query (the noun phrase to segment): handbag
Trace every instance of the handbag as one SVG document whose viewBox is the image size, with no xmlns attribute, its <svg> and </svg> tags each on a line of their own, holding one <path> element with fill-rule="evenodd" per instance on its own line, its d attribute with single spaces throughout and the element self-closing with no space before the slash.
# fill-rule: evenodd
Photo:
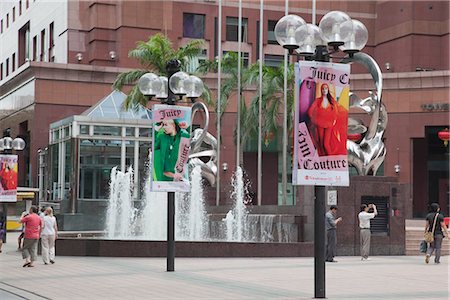
<svg viewBox="0 0 450 300">
<path fill-rule="evenodd" d="M 430 231 L 426 231 L 424 234 L 424 239 L 426 243 L 432 243 L 434 240 L 434 235 L 435 227 L 437 219 L 439 213 L 437 213 L 434 219 L 433 227 L 431 233 Z"/>
<path fill-rule="evenodd" d="M 421 253 L 426 253 L 428 246 L 427 242 L 424 240 L 422 241 L 421 242 L 419 248 L 419 249 Z"/>
</svg>

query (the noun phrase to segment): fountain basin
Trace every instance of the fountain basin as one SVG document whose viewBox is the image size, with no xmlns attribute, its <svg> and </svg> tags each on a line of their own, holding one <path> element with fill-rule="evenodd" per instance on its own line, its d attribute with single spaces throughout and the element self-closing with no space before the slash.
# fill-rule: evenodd
<svg viewBox="0 0 450 300">
<path fill-rule="evenodd" d="M 175 241 L 175 256 L 178 257 L 311 257 L 314 255 L 313 242 L 288 243 L 274 243 L 232 242 L 210 241 Z M 166 241 L 121 240 L 82 237 L 78 238 L 63 237 L 56 241 L 56 255 L 61 256 L 88 256 L 111 257 L 166 257 L 167 252 Z"/>
</svg>

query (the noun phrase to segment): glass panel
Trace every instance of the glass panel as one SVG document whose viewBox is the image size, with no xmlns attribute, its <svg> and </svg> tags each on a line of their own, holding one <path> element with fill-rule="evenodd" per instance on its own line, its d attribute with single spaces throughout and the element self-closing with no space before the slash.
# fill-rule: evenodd
<svg viewBox="0 0 450 300">
<path fill-rule="evenodd" d="M 49 146 L 50 148 L 51 170 L 51 177 L 50 175 L 51 181 L 51 190 L 50 192 L 51 194 L 49 198 L 52 200 L 55 200 L 59 198 L 58 195 L 58 188 L 57 190 L 58 182 L 58 165 L 59 159 L 58 155 L 59 153 L 58 148 L 59 150 L 59 144 L 54 144 Z"/>
<path fill-rule="evenodd" d="M 80 125 L 80 134 L 87 135 L 89 134 L 89 125 Z"/>
<path fill-rule="evenodd" d="M 142 137 L 151 137 L 151 128 L 139 128 L 139 136 Z"/>
<path fill-rule="evenodd" d="M 125 141 L 126 152 L 125 161 L 125 167 L 127 171 L 129 167 L 132 167 L 135 172 L 134 163 L 134 141 Z"/>
<path fill-rule="evenodd" d="M 107 199 L 108 195 L 110 174 L 111 169 L 116 166 L 120 166 L 121 146 L 121 141 L 117 140 L 110 141 L 106 140 L 95 140 L 85 139 L 80 142 L 80 185 L 79 198 L 86 199 Z"/>
<path fill-rule="evenodd" d="M 114 136 L 121 136 L 121 127 L 105 126 L 94 126 L 94 135 Z"/>
<path fill-rule="evenodd" d="M 127 127 L 126 130 L 126 136 L 130 136 L 134 137 L 135 135 L 135 128 L 133 127 Z"/>
<path fill-rule="evenodd" d="M 65 127 L 64 130 L 64 137 L 69 137 L 70 135 L 70 131 L 69 127 Z"/>
<path fill-rule="evenodd" d="M 65 164 L 64 185 L 64 195 L 62 198 L 67 201 L 70 202 L 71 192 L 71 181 L 73 180 L 72 173 L 72 145 L 73 141 L 72 139 L 65 142 Z"/>
</svg>

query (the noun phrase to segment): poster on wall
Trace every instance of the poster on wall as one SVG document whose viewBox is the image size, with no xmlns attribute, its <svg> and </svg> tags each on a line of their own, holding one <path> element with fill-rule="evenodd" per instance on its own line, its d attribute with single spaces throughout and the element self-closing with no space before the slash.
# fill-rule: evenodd
<svg viewBox="0 0 450 300">
<path fill-rule="evenodd" d="M 190 148 L 191 112 L 190 107 L 157 104 L 153 106 L 152 116 L 153 122 L 152 164 L 151 191 L 178 192 L 189 192 L 190 188 L 187 165 Z"/>
<path fill-rule="evenodd" d="M 18 170 L 18 159 L 17 155 L 0 155 L 0 202 L 17 202 L 17 192 Z"/>
<path fill-rule="evenodd" d="M 293 172 L 293 185 L 349 186 L 347 147 L 347 137 L 349 94 L 350 65 L 323 62 L 307 61 L 302 61 L 295 64 L 295 98 L 294 149 Z"/>
</svg>

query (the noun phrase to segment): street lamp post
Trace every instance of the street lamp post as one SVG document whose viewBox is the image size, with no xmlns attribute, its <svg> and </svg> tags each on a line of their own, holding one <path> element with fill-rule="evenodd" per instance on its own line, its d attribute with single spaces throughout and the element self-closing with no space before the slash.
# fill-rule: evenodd
<svg viewBox="0 0 450 300">
<path fill-rule="evenodd" d="M 318 27 L 314 24 L 307 24 L 301 17 L 294 15 L 286 15 L 278 21 L 275 27 L 275 36 L 279 44 L 289 51 L 289 53 L 310 61 L 317 61 L 328 62 L 334 53 L 341 51 L 350 56 L 362 50 L 367 42 L 368 38 L 368 32 L 365 26 L 359 21 L 351 19 L 348 15 L 343 12 L 337 11 L 331 11 L 323 16 Z M 314 265 L 315 281 L 315 298 L 325 298 L 325 186 L 315 186 L 314 223 L 314 253 L 315 261 Z M 316 20 L 314 14 L 312 19 Z"/>
<path fill-rule="evenodd" d="M 168 73 L 168 77 L 158 75 L 151 73 L 144 74 L 138 81 L 138 87 L 142 94 L 151 98 L 155 97 L 160 100 L 162 104 L 174 105 L 178 98 L 185 96 L 193 102 L 203 93 L 203 83 L 201 79 L 197 77 L 181 71 L 181 62 L 178 60 L 171 60 L 166 63 L 166 69 Z M 167 215 L 167 264 L 166 271 L 170 272 L 174 272 L 175 242 L 175 192 L 168 192 Z"/>
<path fill-rule="evenodd" d="M 3 138 L 0 139 L 0 154 L 12 154 L 14 149 L 16 151 L 22 151 L 25 147 L 25 142 L 22 138 L 18 137 L 14 139 L 11 137 L 11 133 L 10 129 L 6 129 L 3 133 Z M 6 243 L 7 229 L 8 202 L 4 202 L 3 204 L 4 224 L 4 230 L 3 242 Z"/>
</svg>

